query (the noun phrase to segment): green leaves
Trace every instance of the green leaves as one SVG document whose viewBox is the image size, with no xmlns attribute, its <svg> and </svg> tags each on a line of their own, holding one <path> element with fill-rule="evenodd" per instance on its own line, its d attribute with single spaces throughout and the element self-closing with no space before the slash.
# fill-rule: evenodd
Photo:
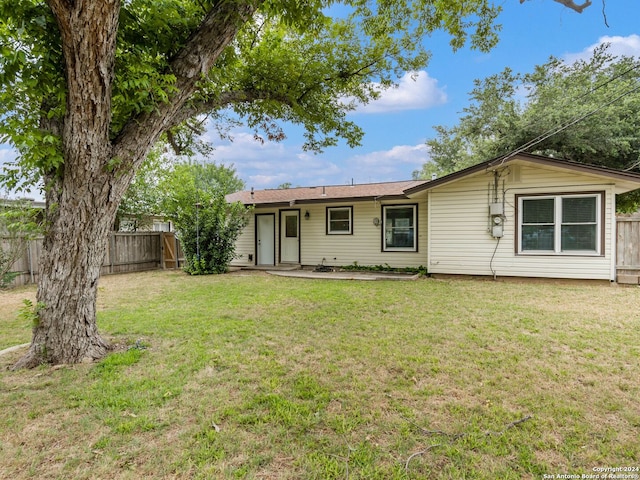
<svg viewBox="0 0 640 480">
<path fill-rule="evenodd" d="M 243 189 L 244 183 L 236 177 L 234 169 L 220 165 L 206 163 L 204 164 L 177 164 L 161 189 L 167 192 L 162 202 L 163 211 L 174 223 L 184 251 L 187 263 L 185 269 L 189 274 L 198 274 L 225 273 L 235 254 L 235 241 L 246 224 L 248 210 L 240 203 L 228 204 L 225 195 Z"/>
<path fill-rule="evenodd" d="M 19 309 L 18 316 L 20 319 L 29 322 L 31 326 L 35 328 L 40 322 L 39 315 L 41 310 L 47 306 L 43 303 L 38 301 L 35 305 L 30 299 L 23 299 L 23 306 Z"/>
<path fill-rule="evenodd" d="M 131 0 L 123 3 L 119 15 L 115 61 L 112 70 L 100 73 L 111 81 L 109 141 L 120 142 L 124 126 L 146 122 L 145 131 L 156 132 L 176 128 L 187 118 L 209 114 L 223 131 L 228 107 L 260 137 L 278 141 L 286 137 L 282 125 L 291 122 L 306 128 L 306 149 L 319 151 L 344 139 L 350 146 L 358 145 L 364 132 L 345 116 L 358 102 L 367 103 L 380 94 L 373 84 L 388 87 L 406 71 L 422 69 L 430 56 L 423 46 L 424 37 L 439 29 L 451 34 L 454 49 L 469 41 L 475 47 L 486 51 L 497 39 L 493 26 L 499 9 L 485 0 L 412 1 L 388 0 L 378 2 L 315 0 L 271 0 L 259 2 L 259 10 L 215 61 L 214 67 L 203 75 L 194 91 L 179 92 L 174 62 L 207 17 L 221 5 L 212 1 L 168 0 Z M 16 147 L 19 161 L 2 179 L 10 186 L 18 186 L 20 173 L 33 185 L 44 176 L 61 175 L 64 156 L 67 88 L 67 82 L 77 73 L 64 72 L 73 62 L 65 62 L 58 24 L 49 8 L 39 0 L 18 0 L 0 4 L 0 140 Z M 152 115 L 168 105 L 176 105 L 174 117 L 157 119 Z M 93 132 L 91 117 L 79 121 L 87 125 L 87 136 L 104 135 L 104 130 Z M 200 55 L 199 45 L 192 45 L 193 56 Z"/>
<path fill-rule="evenodd" d="M 475 82 L 476 86 L 470 95 L 472 103 L 466 108 L 458 124 L 450 128 L 442 126 L 436 127 L 437 137 L 426 142 L 431 148 L 433 163 L 428 163 L 421 172 L 414 172 L 414 176 L 426 176 L 434 171 L 440 174 L 449 173 L 495 157 L 518 150 L 620 169 L 640 170 L 640 90 L 637 85 L 640 78 L 640 60 L 626 57 L 613 57 L 604 46 L 595 50 L 591 58 L 568 64 L 554 58 L 526 74 L 514 73 L 508 67 L 501 73 Z M 618 208 L 634 208 L 635 200 L 628 204 L 624 198 L 618 204 Z"/>
</svg>

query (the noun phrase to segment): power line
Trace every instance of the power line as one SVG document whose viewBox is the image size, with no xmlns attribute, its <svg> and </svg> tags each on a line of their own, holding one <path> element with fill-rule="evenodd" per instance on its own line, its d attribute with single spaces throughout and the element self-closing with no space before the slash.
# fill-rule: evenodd
<svg viewBox="0 0 640 480">
<path fill-rule="evenodd" d="M 636 79 L 634 87 L 624 92 L 613 99 L 584 114 L 579 116 L 568 122 L 554 129 L 548 130 L 534 139 L 520 146 L 503 157 L 501 163 L 514 156 L 534 146 L 564 130 L 587 118 L 624 97 L 640 89 L 640 81 Z"/>
<path fill-rule="evenodd" d="M 594 114 L 632 93 L 640 89 L 640 81 L 636 80 L 635 87 L 624 92 L 613 99 L 586 113 L 577 117 L 570 121 L 554 129 L 550 129 L 512 151 L 504 156 L 501 163 L 530 148 L 557 134 Z"/>
<path fill-rule="evenodd" d="M 586 118 L 592 115 L 601 109 L 611 104 L 636 90 L 637 87 L 625 92 L 611 101 L 580 117 L 576 121 L 573 120 L 564 125 L 548 130 L 537 137 L 527 142 L 514 150 L 507 153 L 504 158 L 505 160 L 514 156 L 558 133 Z M 636 70 L 640 69 L 640 63 L 636 63 L 635 65 L 619 73 L 588 90 L 576 96 L 568 98 L 552 107 L 557 109 L 579 101 L 592 94 L 598 90 L 610 84 L 616 80 Z M 541 123 L 541 119 L 536 119 L 524 125 L 523 129 L 533 129 L 536 125 Z M 612 93 L 614 94 L 621 89 L 626 87 L 616 86 Z M 496 140 L 496 144 L 507 137 L 504 135 Z M 590 69 L 597 73 L 598 69 Z M 633 84 L 638 82 L 637 78 Z"/>
</svg>

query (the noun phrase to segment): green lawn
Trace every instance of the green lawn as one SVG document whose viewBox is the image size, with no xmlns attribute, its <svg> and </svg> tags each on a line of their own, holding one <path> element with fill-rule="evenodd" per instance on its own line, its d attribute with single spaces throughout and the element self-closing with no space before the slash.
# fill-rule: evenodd
<svg viewBox="0 0 640 480">
<path fill-rule="evenodd" d="M 189 277 L 175 271 L 104 277 L 100 283 L 99 328 L 111 341 L 124 347 L 101 363 L 15 372 L 6 370 L 19 356 L 13 353 L 0 357 L 0 478 L 29 479 L 247 478 L 254 479 L 531 479 L 558 474 L 594 474 L 593 467 L 640 467 L 640 289 L 600 285 L 423 279 L 413 282 L 380 281 L 374 282 L 309 280 L 240 273 L 221 276 Z M 33 289 L 0 293 L 0 349 L 29 341 L 29 323 L 14 316 L 22 298 L 33 298 Z"/>
</svg>

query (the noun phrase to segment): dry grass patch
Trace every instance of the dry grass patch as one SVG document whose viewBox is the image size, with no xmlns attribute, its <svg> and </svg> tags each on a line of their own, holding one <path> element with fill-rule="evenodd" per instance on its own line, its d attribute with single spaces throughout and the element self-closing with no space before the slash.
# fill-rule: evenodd
<svg viewBox="0 0 640 480">
<path fill-rule="evenodd" d="M 590 285 L 436 280 L 397 282 L 312 281 L 246 273 L 212 277 L 188 277 L 175 271 L 104 277 L 100 283 L 100 329 L 125 348 L 98 364 L 0 373 L 0 432 L 0 478 L 215 478 L 296 479 L 541 478 L 543 474 L 589 473 L 594 466 L 639 466 L 640 416 L 638 409 L 640 366 L 639 289 Z M 30 329 L 1 314 L 0 336 L 10 335 L 22 343 Z M 0 357 L 1 366 L 8 366 L 17 356 Z"/>
<path fill-rule="evenodd" d="M 0 350 L 26 343 L 30 341 L 30 327 L 27 322 L 17 317 L 18 309 L 24 305 L 23 301 L 28 300 L 35 303 L 35 296 L 36 290 L 34 286 L 28 286 L 7 290 L 0 290 L 0 328 L 2 333 L 0 336 Z"/>
</svg>

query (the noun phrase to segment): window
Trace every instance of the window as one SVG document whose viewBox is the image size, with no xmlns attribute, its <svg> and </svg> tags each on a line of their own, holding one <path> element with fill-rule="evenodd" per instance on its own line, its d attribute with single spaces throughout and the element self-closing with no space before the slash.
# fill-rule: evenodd
<svg viewBox="0 0 640 480">
<path fill-rule="evenodd" d="M 518 217 L 519 232 L 518 253 L 561 254 L 601 254 L 602 216 L 601 210 L 602 194 L 598 194 L 548 195 L 529 197 L 522 196 L 518 197 L 519 218 Z"/>
<path fill-rule="evenodd" d="M 416 234 L 417 216 L 417 205 L 400 205 L 398 206 L 383 206 L 383 230 L 384 234 L 383 241 L 383 251 L 417 251 L 417 238 Z"/>
<path fill-rule="evenodd" d="M 294 238 L 298 237 L 298 219 L 297 215 L 286 215 L 285 218 L 285 238 Z"/>
<path fill-rule="evenodd" d="M 171 223 L 169 222 L 162 222 L 154 220 L 153 225 L 153 231 L 159 232 L 170 232 L 171 230 Z"/>
<path fill-rule="evenodd" d="M 353 233 L 352 225 L 353 211 L 353 207 L 327 207 L 327 234 L 347 235 Z"/>
</svg>

